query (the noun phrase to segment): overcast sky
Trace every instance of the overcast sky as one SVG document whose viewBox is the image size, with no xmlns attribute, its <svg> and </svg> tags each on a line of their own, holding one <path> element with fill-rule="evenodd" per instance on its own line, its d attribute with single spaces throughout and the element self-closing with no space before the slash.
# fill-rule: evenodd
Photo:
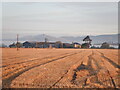
<svg viewBox="0 0 120 90">
<path fill-rule="evenodd" d="M 55 2 L 49 2 L 51 3 L 45 2 L 47 3 L 40 2 L 35 3 L 25 2 L 14 3 L 10 2 L 12 3 L 3 3 L 2 6 L 2 12 L 3 18 L 2 16 L 3 22 L 2 21 L 3 27 L 3 37 L 6 38 L 11 38 L 15 36 L 13 35 L 19 34 L 22 36 L 31 35 L 46 34 L 54 36 L 72 36 L 91 35 L 111 34 L 117 34 L 118 32 L 118 3 L 116 2 L 83 2 L 85 3 L 79 2 Z"/>
</svg>

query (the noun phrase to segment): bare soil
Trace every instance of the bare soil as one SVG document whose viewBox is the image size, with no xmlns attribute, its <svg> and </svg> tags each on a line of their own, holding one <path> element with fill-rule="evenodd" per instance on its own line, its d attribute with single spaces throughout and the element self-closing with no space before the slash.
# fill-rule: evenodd
<svg viewBox="0 0 120 90">
<path fill-rule="evenodd" d="M 46 49 L 26 48 L 20 48 L 18 52 L 15 48 L 3 48 L 2 51 L 2 64 L 0 68 L 2 68 L 2 82 L 3 88 L 119 88 L 120 86 L 119 82 L 118 81 L 120 77 L 119 72 L 120 66 L 118 62 L 119 61 L 118 54 L 118 49 Z"/>
</svg>

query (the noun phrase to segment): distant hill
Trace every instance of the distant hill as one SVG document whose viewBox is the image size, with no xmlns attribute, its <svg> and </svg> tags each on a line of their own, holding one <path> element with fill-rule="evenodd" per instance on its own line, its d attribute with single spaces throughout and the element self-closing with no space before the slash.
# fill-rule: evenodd
<svg viewBox="0 0 120 90">
<path fill-rule="evenodd" d="M 50 42 L 54 41 L 52 42 L 59 41 L 72 43 L 70 42 L 77 42 L 82 43 L 82 40 L 86 37 L 84 36 L 79 37 L 75 36 L 77 37 L 69 36 L 56 37 L 43 34 L 38 35 L 33 36 L 31 35 L 32 36 L 27 36 L 19 38 L 20 41 L 44 41 L 45 37 L 46 39 L 47 37 L 48 41 L 52 41 Z M 95 44 L 100 44 L 104 42 L 107 42 L 111 44 L 112 43 L 118 43 L 118 34 L 114 34 L 110 35 L 104 35 L 90 36 L 91 40 L 92 38 L 92 43 Z M 16 42 L 16 39 L 3 39 L 3 44 L 5 42 L 6 45 L 6 42 Z M 119 35 L 120 37 L 120 34 Z"/>
<path fill-rule="evenodd" d="M 104 42 L 107 42 L 111 44 L 114 43 L 118 43 L 118 34 L 114 34 L 112 35 L 102 35 L 94 36 L 90 36 L 91 40 L 92 38 L 92 43 L 95 44 L 100 44 Z M 64 36 L 66 37 L 61 37 L 67 40 L 70 40 L 76 42 L 74 41 L 82 43 L 83 38 L 85 38 L 85 36 L 79 37 L 70 37 Z M 120 34 L 119 35 L 120 37 Z"/>
</svg>

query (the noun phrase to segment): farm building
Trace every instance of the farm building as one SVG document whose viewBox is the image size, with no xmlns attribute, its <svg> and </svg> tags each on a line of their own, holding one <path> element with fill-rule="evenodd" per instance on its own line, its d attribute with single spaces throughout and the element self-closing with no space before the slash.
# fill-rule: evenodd
<svg viewBox="0 0 120 90">
<path fill-rule="evenodd" d="M 73 48 L 73 45 L 69 43 L 63 43 L 63 48 Z"/>
<path fill-rule="evenodd" d="M 110 45 L 106 42 L 104 42 L 101 46 L 102 49 L 106 49 L 110 48 Z"/>
<path fill-rule="evenodd" d="M 16 44 L 14 43 L 12 44 L 10 44 L 9 47 L 12 48 L 16 48 Z"/>
<path fill-rule="evenodd" d="M 14 43 L 8 46 L 11 48 L 17 48 L 15 47 L 22 48 L 23 47 L 22 43 L 18 42 L 16 43 Z"/>
<path fill-rule="evenodd" d="M 75 42 L 73 44 L 74 49 L 75 48 L 81 48 L 81 45 L 79 43 Z"/>
<path fill-rule="evenodd" d="M 60 42 L 31 42 L 27 41 L 23 43 L 23 47 L 28 48 L 61 48 L 62 47 L 62 43 Z"/>
<path fill-rule="evenodd" d="M 84 42 L 81 47 L 84 48 L 90 48 L 91 44 L 91 40 L 92 41 L 89 36 L 86 36 L 83 40 Z"/>
<path fill-rule="evenodd" d="M 33 42 L 27 41 L 23 43 L 23 47 L 27 48 L 31 48 L 36 47 L 36 42 Z"/>
</svg>

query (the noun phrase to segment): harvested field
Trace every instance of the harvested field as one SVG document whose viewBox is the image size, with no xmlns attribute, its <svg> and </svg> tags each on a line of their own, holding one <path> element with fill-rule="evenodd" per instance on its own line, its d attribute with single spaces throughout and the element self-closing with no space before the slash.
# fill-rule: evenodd
<svg viewBox="0 0 120 90">
<path fill-rule="evenodd" d="M 119 72 L 120 66 L 118 63 L 118 50 L 116 49 L 46 49 L 24 48 L 20 48 L 17 52 L 15 48 L 3 48 L 2 51 L 2 66 L 0 66 L 2 69 L 2 80 L 3 88 L 119 88 L 120 84 L 118 82 L 119 77 L 120 79 Z"/>
</svg>

